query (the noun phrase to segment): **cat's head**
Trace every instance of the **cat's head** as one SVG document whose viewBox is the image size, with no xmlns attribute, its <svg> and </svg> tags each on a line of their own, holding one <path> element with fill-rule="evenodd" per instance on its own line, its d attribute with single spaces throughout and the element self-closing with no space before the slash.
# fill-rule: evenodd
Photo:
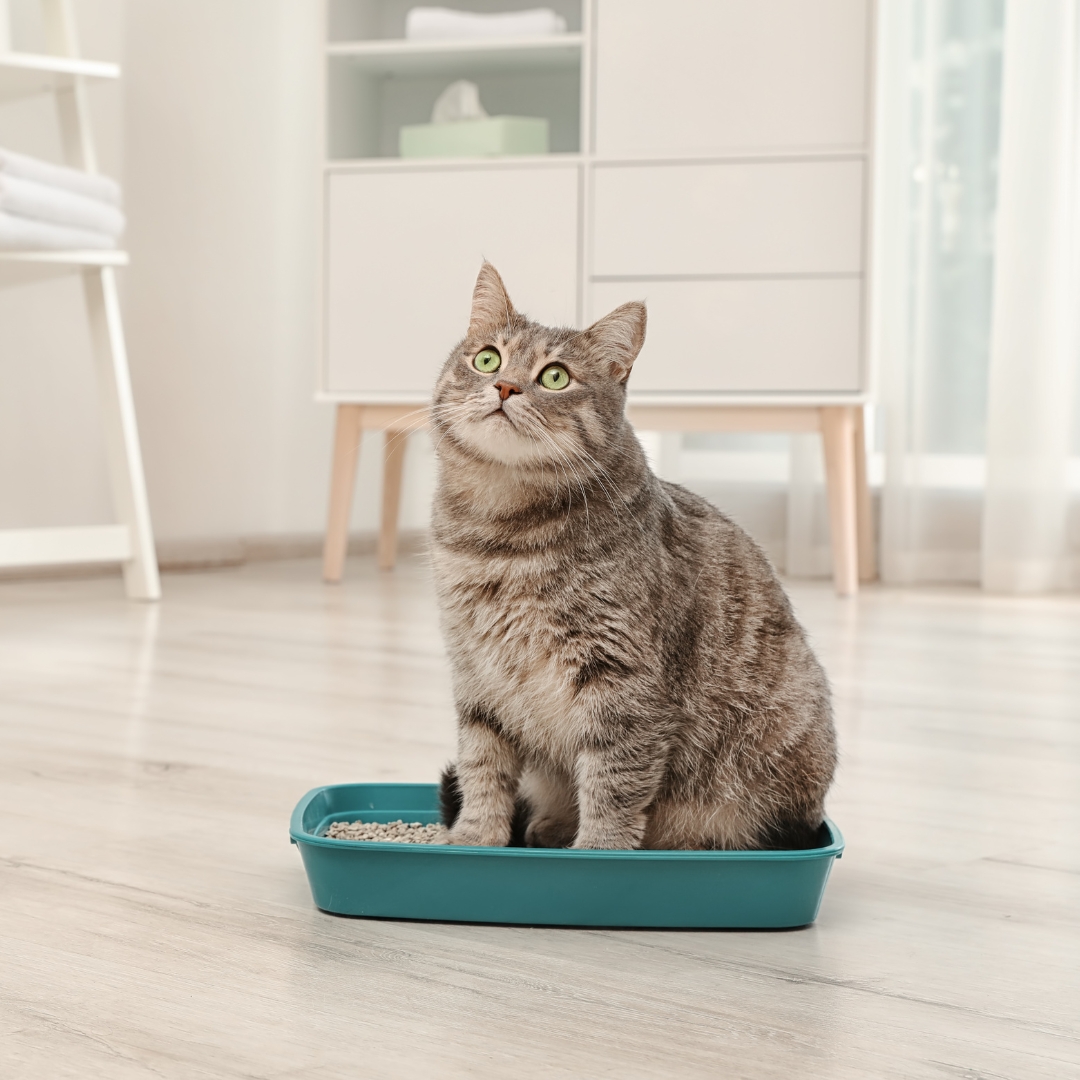
<svg viewBox="0 0 1080 1080">
<path fill-rule="evenodd" d="M 625 303 L 584 331 L 541 326 L 516 311 L 495 268 L 484 262 L 475 285 L 468 334 L 449 356 L 436 384 L 432 414 L 441 445 L 448 442 L 466 455 L 509 466 L 557 466 L 604 457 L 604 449 L 623 428 L 627 378 L 645 339 L 646 311 L 643 302 Z"/>
</svg>

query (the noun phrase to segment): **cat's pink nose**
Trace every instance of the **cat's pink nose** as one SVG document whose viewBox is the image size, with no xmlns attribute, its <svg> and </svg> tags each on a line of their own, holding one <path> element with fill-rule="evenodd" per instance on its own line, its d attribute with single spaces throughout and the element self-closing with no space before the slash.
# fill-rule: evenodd
<svg viewBox="0 0 1080 1080">
<path fill-rule="evenodd" d="M 521 394 L 521 388 L 514 384 L 502 381 L 495 382 L 495 386 L 499 391 L 501 400 L 506 401 L 511 394 Z"/>
</svg>

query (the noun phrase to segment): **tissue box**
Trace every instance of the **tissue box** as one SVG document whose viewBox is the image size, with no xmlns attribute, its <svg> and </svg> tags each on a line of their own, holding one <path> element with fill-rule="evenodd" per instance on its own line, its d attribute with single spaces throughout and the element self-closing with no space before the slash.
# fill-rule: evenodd
<svg viewBox="0 0 1080 1080">
<path fill-rule="evenodd" d="M 544 154 L 548 152 L 549 140 L 549 121 L 545 118 L 506 116 L 497 116 L 476 119 L 402 126 L 399 136 L 399 150 L 402 158 L 439 157 L 475 157 L 509 155 Z"/>
</svg>

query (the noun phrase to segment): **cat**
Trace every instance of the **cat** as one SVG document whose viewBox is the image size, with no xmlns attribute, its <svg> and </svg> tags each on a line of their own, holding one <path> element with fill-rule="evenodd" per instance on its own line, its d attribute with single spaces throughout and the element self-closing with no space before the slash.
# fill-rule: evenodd
<svg viewBox="0 0 1080 1080">
<path fill-rule="evenodd" d="M 821 843 L 825 801 L 837 756 L 829 685 L 768 559 L 744 531 L 705 500 L 653 474 L 625 414 L 628 377 L 646 337 L 645 304 L 625 303 L 583 331 L 541 326 L 515 310 L 496 268 L 485 262 L 476 281 L 468 332 L 446 360 L 435 389 L 431 412 L 438 462 L 431 553 L 443 632 L 451 664 L 458 719 L 458 758 L 443 776 L 442 799 L 451 844 L 627 849 L 807 848 Z"/>
</svg>

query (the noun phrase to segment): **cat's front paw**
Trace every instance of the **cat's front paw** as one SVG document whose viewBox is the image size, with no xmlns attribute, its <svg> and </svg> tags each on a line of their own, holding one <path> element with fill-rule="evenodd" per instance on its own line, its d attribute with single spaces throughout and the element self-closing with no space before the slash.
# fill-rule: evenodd
<svg viewBox="0 0 1080 1080">
<path fill-rule="evenodd" d="M 459 819 L 448 833 L 447 842 L 452 845 L 463 846 L 506 846 L 509 840 L 509 829 L 485 823 Z"/>
<path fill-rule="evenodd" d="M 579 835 L 571 846 L 575 849 L 598 850 L 634 850 L 640 845 L 632 837 L 622 834 L 612 835 Z"/>
<path fill-rule="evenodd" d="M 645 815 L 638 815 L 632 822 L 586 823 L 580 828 L 572 846 L 577 849 L 606 850 L 630 850 L 639 848 L 644 837 Z"/>
<path fill-rule="evenodd" d="M 537 816 L 530 819 L 525 832 L 525 845 L 529 847 L 550 848 L 566 848 L 572 844 L 575 837 L 576 825 L 572 822 L 545 816 Z"/>
</svg>

